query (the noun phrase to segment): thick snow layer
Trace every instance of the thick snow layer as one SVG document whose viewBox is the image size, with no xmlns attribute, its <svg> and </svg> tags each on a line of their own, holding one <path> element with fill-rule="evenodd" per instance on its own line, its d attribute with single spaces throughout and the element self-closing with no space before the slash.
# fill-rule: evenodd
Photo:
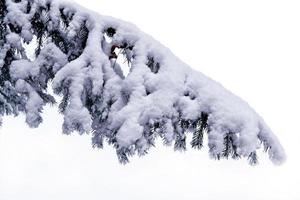
<svg viewBox="0 0 300 200">
<path fill-rule="evenodd" d="M 249 105 L 216 82 L 199 72 L 192 69 L 173 55 L 171 51 L 148 35 L 142 32 L 132 24 L 106 16 L 99 15 L 74 4 L 58 1 L 22 1 L 18 3 L 6 0 L 8 11 L 5 21 L 23 28 L 20 34 L 12 33 L 7 34 L 6 39 L 11 48 L 18 48 L 21 54 L 20 58 L 13 61 L 10 67 L 10 73 L 18 91 L 27 96 L 26 111 L 27 123 L 35 128 L 41 121 L 40 112 L 45 103 L 33 85 L 37 84 L 41 92 L 46 92 L 47 81 L 53 79 L 53 88 L 56 93 L 63 96 L 62 109 L 64 116 L 63 130 L 66 134 L 76 130 L 81 133 L 93 131 L 93 142 L 95 146 L 102 146 L 102 138 L 107 138 L 108 142 L 114 145 L 121 160 L 137 151 L 141 154 L 149 149 L 156 136 L 161 136 L 167 144 L 185 141 L 185 135 L 194 130 L 191 124 L 200 119 L 202 113 L 208 114 L 207 126 L 208 142 L 211 156 L 217 158 L 221 156 L 226 148 L 225 137 L 230 133 L 235 152 L 240 156 L 249 157 L 263 144 L 268 151 L 270 158 L 274 163 L 278 164 L 285 160 L 285 155 L 283 149 L 275 136 L 262 119 Z M 29 61 L 21 47 L 21 40 L 29 42 L 36 33 L 31 21 L 40 6 L 44 9 L 40 13 L 39 18 L 46 27 L 48 32 L 55 30 L 72 46 L 66 51 L 61 43 L 55 43 L 55 36 L 45 36 L 43 47 L 41 51 L 34 61 Z M 129 74 L 125 77 L 116 61 L 118 56 L 114 51 L 117 47 L 131 65 Z M 190 123 L 186 128 L 180 125 L 183 121 Z M 29 13 L 25 12 L 27 4 L 31 6 Z M 28 82 L 28 78 L 35 80 L 34 84 Z M 70 19 L 67 23 L 64 18 Z"/>
</svg>

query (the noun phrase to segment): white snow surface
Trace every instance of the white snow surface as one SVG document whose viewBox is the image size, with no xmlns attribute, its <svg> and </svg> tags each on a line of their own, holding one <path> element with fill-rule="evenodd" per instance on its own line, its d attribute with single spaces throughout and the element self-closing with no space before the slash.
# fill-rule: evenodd
<svg viewBox="0 0 300 200">
<path fill-rule="evenodd" d="M 92 96 L 100 95 L 106 103 L 111 99 L 113 103 L 110 109 L 104 112 L 107 114 L 106 125 L 108 130 L 117 130 L 116 137 L 118 148 L 128 148 L 137 143 L 146 149 L 150 148 L 144 141 L 143 131 L 146 124 L 165 119 L 165 139 L 171 143 L 176 137 L 173 129 L 172 120 L 180 118 L 188 120 L 196 120 L 202 112 L 209 114 L 208 121 L 209 128 L 208 137 L 208 146 L 213 147 L 211 152 L 212 156 L 221 154 L 224 148 L 224 138 L 227 133 L 235 133 L 234 143 L 237 147 L 237 153 L 245 158 L 262 146 L 260 141 L 266 143 L 270 148 L 268 152 L 271 160 L 276 164 L 282 163 L 285 159 L 285 153 L 277 138 L 259 115 L 245 102 L 227 90 L 223 86 L 199 72 L 194 70 L 180 60 L 167 48 L 148 35 L 144 33 L 132 24 L 107 16 L 103 16 L 74 4 L 61 1 L 51 1 L 51 8 L 50 17 L 52 21 L 47 25 L 51 27 L 58 23 L 59 8 L 66 8 L 65 12 L 69 11 L 73 12 L 74 16 L 67 30 L 69 38 L 74 37 L 82 24 L 85 20 L 89 32 L 86 46 L 80 56 L 72 61 L 68 62 L 67 57 L 56 45 L 48 41 L 38 57 L 32 62 L 25 57 L 13 62 L 10 68 L 11 77 L 16 80 L 16 87 L 20 93 L 29 93 L 26 106 L 27 122 L 35 128 L 35 118 L 39 116 L 38 111 L 43 106 L 43 102 L 37 93 L 24 80 L 29 77 L 42 76 L 40 69 L 46 65 L 53 68 L 55 75 L 52 86 L 54 91 L 64 87 L 69 88 L 69 102 L 64 113 L 64 132 L 69 133 L 75 130 L 79 126 L 82 133 L 91 131 L 93 118 L 89 110 L 85 107 L 82 97 L 87 79 L 92 82 Z M 31 25 L 29 20 L 33 13 L 25 14 L 22 10 L 22 4 L 7 0 L 9 11 L 6 19 L 23 27 L 21 37 L 13 33 L 9 34 L 7 38 L 11 46 L 21 49 L 21 39 L 27 41 L 33 39 L 30 30 Z M 108 57 L 112 45 L 121 45 L 125 42 L 133 46 L 131 58 L 131 68 L 127 77 L 120 76 L 118 72 L 113 69 L 114 64 Z M 148 57 L 153 57 L 155 63 L 159 63 L 159 69 L 157 73 L 153 73 L 147 65 Z M 116 31 L 110 42 L 105 39 L 104 31 L 109 27 L 113 27 Z M 48 1 L 34 0 L 34 6 L 45 4 Z M 65 86 L 67 81 L 71 81 L 69 85 Z"/>
</svg>

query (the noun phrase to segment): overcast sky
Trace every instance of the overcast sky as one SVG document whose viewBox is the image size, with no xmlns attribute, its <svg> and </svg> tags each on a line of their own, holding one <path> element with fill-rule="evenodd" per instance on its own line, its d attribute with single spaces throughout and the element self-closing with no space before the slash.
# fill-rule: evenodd
<svg viewBox="0 0 300 200">
<path fill-rule="evenodd" d="M 197 200 L 201 199 L 210 200 L 300 200 L 300 168 L 300 131 L 299 127 L 300 99 L 300 28 L 299 24 L 300 14 L 300 1 L 253 0 L 249 1 L 217 0 L 211 1 L 189 0 L 180 1 L 168 0 L 75 0 L 80 4 L 102 14 L 114 16 L 133 23 L 168 47 L 179 57 L 195 69 L 200 71 L 221 83 L 227 88 L 245 100 L 261 114 L 278 137 L 285 149 L 288 157 L 286 163 L 281 166 L 273 166 L 266 155 L 259 154 L 260 165 L 253 167 L 248 166 L 247 161 L 210 161 L 206 148 L 201 151 L 189 150 L 184 153 L 173 152 L 172 148 L 166 148 L 159 144 L 147 156 L 140 158 L 133 157 L 128 165 L 124 166 L 118 163 L 114 150 L 106 145 L 103 150 L 92 150 L 90 136 L 74 134 L 70 136 L 61 135 L 62 116 L 57 113 L 57 107 L 47 108 L 44 112 L 44 123 L 37 129 L 29 129 L 24 122 L 24 117 L 12 118 L 6 117 L 0 132 L 0 200 L 96 200 L 100 199 L 163 200 L 172 199 Z"/>
</svg>

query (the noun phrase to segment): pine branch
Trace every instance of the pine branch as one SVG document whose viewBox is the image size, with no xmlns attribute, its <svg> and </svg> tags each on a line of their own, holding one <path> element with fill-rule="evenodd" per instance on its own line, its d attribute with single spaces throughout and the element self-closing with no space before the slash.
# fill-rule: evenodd
<svg viewBox="0 0 300 200">
<path fill-rule="evenodd" d="M 203 137 L 204 133 L 208 126 L 208 114 L 203 112 L 202 111 L 200 118 L 193 123 L 193 126 L 194 130 L 192 139 L 191 144 L 192 148 L 199 149 L 201 149 L 203 146 Z"/>
<path fill-rule="evenodd" d="M 224 138 L 224 149 L 222 153 L 222 157 L 226 158 L 227 159 L 228 159 L 230 155 L 233 159 L 239 159 L 240 157 L 240 156 L 237 152 L 237 148 L 235 144 L 234 145 L 234 141 L 233 139 L 234 133 L 230 132 L 226 134 Z"/>
<path fill-rule="evenodd" d="M 253 165 L 257 165 L 258 163 L 258 158 L 256 152 L 254 152 L 250 153 L 250 155 L 248 157 L 249 164 L 253 166 Z"/>
<path fill-rule="evenodd" d="M 118 149 L 116 152 L 118 157 L 119 162 L 124 165 L 125 164 L 129 163 L 128 154 L 127 156 L 128 150 L 124 148 L 120 148 L 122 149 Z"/>
<path fill-rule="evenodd" d="M 150 147 L 154 146 L 156 137 L 160 136 L 166 145 L 174 144 L 174 150 L 186 151 L 186 136 L 187 132 L 193 131 L 191 144 L 192 148 L 199 149 L 203 148 L 204 132 L 209 134 L 208 141 L 210 154 L 217 160 L 231 157 L 235 159 L 241 157 L 237 152 L 237 147 L 244 151 L 254 146 L 250 143 L 259 139 L 273 162 L 284 160 L 284 153 L 279 143 L 260 117 L 248 106 L 221 86 L 202 74 L 196 73 L 177 58 L 170 51 L 136 28 L 121 21 L 103 16 L 92 15 L 87 12 L 58 1 L 54 4 L 50 1 L 25 0 L 1 1 L 0 5 L 0 116 L 13 114 L 17 115 L 20 111 L 25 113 L 27 123 L 32 127 L 37 127 L 42 120 L 40 113 L 46 103 L 55 103 L 54 97 L 48 93 L 47 86 L 52 80 L 54 92 L 62 96 L 62 100 L 59 105 L 59 110 L 64 116 L 63 132 L 69 134 L 73 131 L 77 131 L 81 134 L 92 130 L 92 147 L 102 148 L 105 140 L 116 149 L 119 161 L 124 164 L 129 162 L 128 157 L 136 153 L 141 156 L 147 154 Z M 131 76 L 124 77 L 115 66 L 119 55 L 123 55 L 130 69 Z M 36 57 L 32 61 L 28 60 L 22 44 L 32 42 L 32 38 L 36 38 Z M 236 130 L 236 125 L 240 126 L 244 134 L 250 133 L 244 138 L 250 141 L 242 143 L 238 138 L 238 134 L 233 132 L 226 133 L 223 138 L 224 130 Z M 258 159 L 255 151 L 248 156 L 249 164 L 256 164 Z M 123 135 L 117 133 L 121 128 L 133 135 L 120 139 Z M 250 131 L 260 131 L 257 139 Z M 237 107 L 246 111 L 238 113 Z M 132 133 L 139 130 L 138 134 Z M 115 59 L 113 63 L 110 59 Z"/>
</svg>

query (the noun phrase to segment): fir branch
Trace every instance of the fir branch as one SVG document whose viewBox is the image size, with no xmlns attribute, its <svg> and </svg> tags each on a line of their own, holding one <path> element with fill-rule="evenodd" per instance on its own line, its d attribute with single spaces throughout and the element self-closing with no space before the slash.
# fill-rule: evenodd
<svg viewBox="0 0 300 200">
<path fill-rule="evenodd" d="M 208 114 L 203 112 L 201 113 L 201 117 L 193 123 L 193 126 L 194 130 L 192 139 L 191 144 L 192 148 L 199 149 L 201 149 L 203 146 L 203 137 L 204 133 L 208 126 Z"/>
<path fill-rule="evenodd" d="M 234 135 L 234 133 L 230 132 L 226 134 L 225 133 L 224 142 L 224 149 L 222 153 L 222 157 L 226 158 L 227 159 L 228 159 L 230 155 L 233 159 L 239 159 L 240 157 L 240 156 L 237 152 L 237 148 L 235 144 L 234 143 L 234 139 L 233 141 Z"/>
<path fill-rule="evenodd" d="M 253 153 L 252 151 L 248 157 L 248 160 L 249 164 L 253 166 L 253 165 L 257 165 L 258 163 L 258 157 L 256 152 L 254 151 Z"/>
<path fill-rule="evenodd" d="M 123 147 L 116 150 L 116 151 L 119 162 L 124 165 L 125 164 L 129 163 L 129 161 L 128 157 L 130 153 L 130 151 L 126 148 Z"/>
</svg>

